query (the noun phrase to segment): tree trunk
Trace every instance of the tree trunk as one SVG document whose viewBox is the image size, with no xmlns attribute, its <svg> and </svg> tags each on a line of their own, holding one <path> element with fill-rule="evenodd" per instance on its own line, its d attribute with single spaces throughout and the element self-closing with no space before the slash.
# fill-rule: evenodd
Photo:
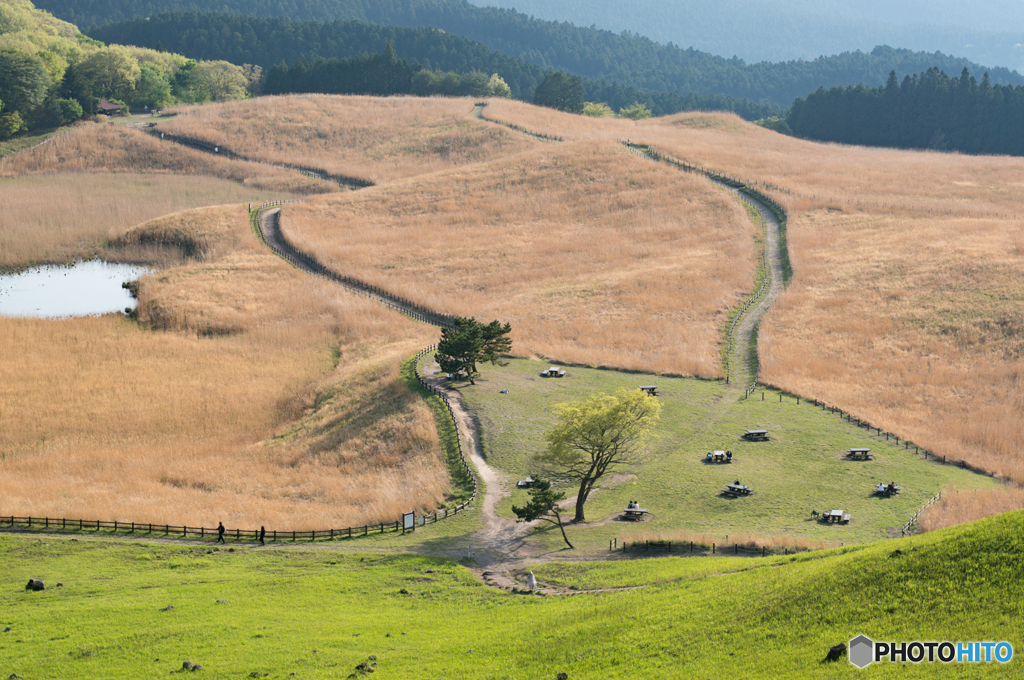
<svg viewBox="0 0 1024 680">
<path fill-rule="evenodd" d="M 585 521 L 584 510 L 584 505 L 586 501 L 581 484 L 581 489 L 577 496 L 575 510 L 574 522 L 580 522 Z"/>
<path fill-rule="evenodd" d="M 574 549 L 574 547 L 569 540 L 566 535 L 560 516 L 560 515 L 557 511 L 554 513 L 557 520 L 558 525 L 562 533 L 563 539 L 570 549 Z"/>
</svg>

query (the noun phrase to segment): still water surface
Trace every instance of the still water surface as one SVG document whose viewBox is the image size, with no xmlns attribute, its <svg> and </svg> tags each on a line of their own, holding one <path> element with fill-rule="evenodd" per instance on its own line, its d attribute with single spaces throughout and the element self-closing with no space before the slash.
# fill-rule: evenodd
<svg viewBox="0 0 1024 680">
<path fill-rule="evenodd" d="M 127 290 L 122 288 L 122 283 L 136 279 L 150 272 L 150 268 L 134 265 L 112 264 L 95 260 L 67 266 L 49 265 L 28 269 L 20 273 L 0 276 L 0 316 L 49 318 L 94 315 L 134 308 L 136 303 Z"/>
</svg>

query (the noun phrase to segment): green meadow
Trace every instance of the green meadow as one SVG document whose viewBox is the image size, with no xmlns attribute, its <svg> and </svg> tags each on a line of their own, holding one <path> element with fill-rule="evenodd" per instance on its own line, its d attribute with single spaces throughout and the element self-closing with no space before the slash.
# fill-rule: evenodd
<svg viewBox="0 0 1024 680">
<path fill-rule="evenodd" d="M 536 565 L 540 580 L 582 590 L 573 596 L 522 595 L 489 588 L 458 562 L 418 555 L 344 552 L 335 544 L 290 547 L 212 546 L 44 536 L 0 535 L 0 632 L 0 669 L 26 679 L 175 677 L 185 660 L 204 666 L 197 678 L 347 678 L 362 663 L 376 663 L 374 678 L 551 679 L 564 672 L 571 680 L 621 678 L 689 678 L 918 677 L 1020 678 L 1020 659 L 1006 664 L 877 664 L 861 672 L 844 660 L 823 662 L 828 648 L 862 633 L 876 640 L 1005 640 L 1024 650 L 1024 511 L 922 536 L 787 557 L 675 557 L 601 563 Z M 35 593 L 22 589 L 29 578 L 43 578 L 48 589 Z M 630 590 L 588 593 L 582 589 L 644 586 Z"/>
<path fill-rule="evenodd" d="M 735 401 L 735 393 L 719 382 L 572 367 L 565 378 L 541 378 L 538 374 L 550 364 L 526 360 L 513 360 L 505 367 L 487 365 L 475 386 L 460 386 L 464 399 L 482 428 L 488 462 L 506 475 L 511 494 L 498 509 L 512 519 L 511 504 L 525 502 L 527 492 L 514 490 L 515 481 L 531 473 L 531 457 L 545 446 L 544 432 L 554 421 L 552 405 L 583 398 L 595 392 L 611 393 L 644 385 L 657 385 L 663 410 L 644 463 L 608 478 L 602 489 L 592 495 L 586 509 L 587 524 L 571 527 L 573 539 L 585 546 L 607 545 L 609 538 L 626 538 L 638 531 L 671 533 L 681 530 L 721 537 L 741 535 L 802 537 L 814 542 L 863 543 L 891 537 L 925 503 L 943 487 L 973 488 L 1000 484 L 996 480 L 948 465 L 937 464 L 807 402 L 768 390 L 756 392 L 750 399 Z M 617 515 L 629 500 L 637 500 L 654 515 L 638 527 L 613 521 L 594 526 Z M 852 515 L 848 525 L 830 525 L 811 520 L 811 510 L 826 511 L 836 508 Z M 738 480 L 755 490 L 750 497 L 728 498 L 721 493 L 727 483 Z M 872 495 L 877 483 L 894 481 L 904 489 L 897 497 L 883 498 Z M 703 456 L 712 450 L 730 450 L 734 456 L 731 464 L 707 464 Z M 871 448 L 874 460 L 846 461 L 845 450 L 855 447 Z M 747 429 L 766 429 L 771 433 L 769 442 L 746 442 L 741 436 Z M 553 546 L 560 540 L 555 530 L 546 533 Z"/>
</svg>

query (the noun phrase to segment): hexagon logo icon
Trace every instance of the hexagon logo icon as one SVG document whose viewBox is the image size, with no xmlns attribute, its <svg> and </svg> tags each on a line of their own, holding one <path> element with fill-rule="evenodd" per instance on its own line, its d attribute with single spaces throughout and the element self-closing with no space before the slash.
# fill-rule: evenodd
<svg viewBox="0 0 1024 680">
<path fill-rule="evenodd" d="M 872 640 L 861 634 L 850 641 L 848 651 L 848 658 L 850 663 L 861 669 L 865 668 L 873 662 L 873 650 L 874 644 Z"/>
</svg>

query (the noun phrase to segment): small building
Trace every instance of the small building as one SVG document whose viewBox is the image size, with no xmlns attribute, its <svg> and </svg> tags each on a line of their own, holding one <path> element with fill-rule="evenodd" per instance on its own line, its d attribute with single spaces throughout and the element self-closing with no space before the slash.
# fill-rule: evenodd
<svg viewBox="0 0 1024 680">
<path fill-rule="evenodd" d="M 126 107 L 123 105 L 114 103 L 104 99 L 100 99 L 97 108 L 98 112 L 110 116 L 119 116 L 124 114 Z"/>
</svg>

